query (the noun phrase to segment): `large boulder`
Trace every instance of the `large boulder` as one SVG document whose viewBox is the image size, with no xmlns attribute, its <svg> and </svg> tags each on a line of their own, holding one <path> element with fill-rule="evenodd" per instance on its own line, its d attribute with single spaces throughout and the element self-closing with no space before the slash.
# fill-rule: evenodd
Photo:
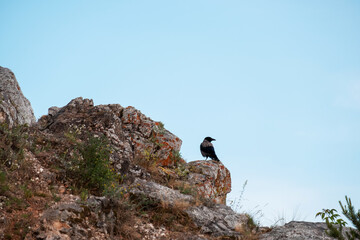
<svg viewBox="0 0 360 240">
<path fill-rule="evenodd" d="M 0 67 L 0 123 L 7 123 L 11 127 L 18 124 L 25 124 L 32 125 L 36 120 L 30 103 L 23 94 L 13 72 L 6 68 Z"/>
<path fill-rule="evenodd" d="M 150 157 L 159 165 L 171 167 L 177 164 L 177 161 L 184 161 L 181 159 L 174 157 L 175 153 L 180 151 L 182 141 L 176 136 L 164 128 L 162 123 L 154 121 L 143 114 L 138 110 L 133 107 L 127 107 L 125 108 L 118 104 L 100 105 L 95 106 L 92 100 L 79 97 L 71 101 L 65 106 L 61 108 L 55 107 L 51 107 L 47 115 L 40 118 L 38 122 L 39 127 L 42 131 L 46 131 L 53 134 L 68 134 L 87 135 L 90 133 L 94 135 L 105 135 L 110 141 L 114 150 L 112 158 L 115 167 L 123 173 L 128 171 L 127 166 L 132 162 L 138 158 Z"/>
<path fill-rule="evenodd" d="M 222 204 L 226 204 L 226 198 L 227 194 L 231 191 L 231 179 L 230 172 L 221 162 L 217 162 L 212 160 L 207 161 L 201 160 L 190 162 L 188 164 L 189 173 L 188 176 L 188 181 L 193 184 L 194 184 L 197 191 L 201 196 L 207 199 L 210 199 L 216 203 Z"/>
</svg>

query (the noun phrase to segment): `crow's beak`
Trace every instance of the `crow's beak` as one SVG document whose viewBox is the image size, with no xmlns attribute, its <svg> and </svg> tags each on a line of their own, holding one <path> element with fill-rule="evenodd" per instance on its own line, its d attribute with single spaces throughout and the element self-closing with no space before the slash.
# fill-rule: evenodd
<svg viewBox="0 0 360 240">
<path fill-rule="evenodd" d="M 212 139 L 212 141 L 216 141 L 216 139 Z"/>
</svg>

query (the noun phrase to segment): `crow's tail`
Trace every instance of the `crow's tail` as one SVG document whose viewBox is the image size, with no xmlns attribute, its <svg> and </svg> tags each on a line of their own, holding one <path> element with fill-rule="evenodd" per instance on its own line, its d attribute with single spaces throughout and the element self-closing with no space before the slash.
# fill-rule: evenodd
<svg viewBox="0 0 360 240">
<path fill-rule="evenodd" d="M 218 158 L 216 154 L 214 154 L 211 158 L 211 159 L 216 161 L 220 161 Z"/>
</svg>

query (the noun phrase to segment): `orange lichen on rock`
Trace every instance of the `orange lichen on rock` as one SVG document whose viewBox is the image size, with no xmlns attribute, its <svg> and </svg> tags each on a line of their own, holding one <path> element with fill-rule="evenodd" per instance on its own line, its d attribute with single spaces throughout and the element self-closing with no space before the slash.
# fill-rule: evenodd
<svg viewBox="0 0 360 240">
<path fill-rule="evenodd" d="M 209 161 L 194 161 L 187 164 L 190 166 L 190 172 L 188 176 L 188 180 L 194 183 L 195 187 L 200 194 L 205 198 L 210 199 L 217 203 L 226 204 L 226 196 L 231 190 L 231 179 L 229 170 L 220 162 L 220 163 L 211 160 Z"/>
</svg>

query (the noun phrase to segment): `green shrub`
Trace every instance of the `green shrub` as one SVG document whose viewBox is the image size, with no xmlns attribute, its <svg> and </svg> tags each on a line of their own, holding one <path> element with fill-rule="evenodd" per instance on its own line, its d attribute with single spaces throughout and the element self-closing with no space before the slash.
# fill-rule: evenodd
<svg viewBox="0 0 360 240">
<path fill-rule="evenodd" d="M 347 205 L 343 205 L 341 201 L 339 201 L 340 207 L 341 205 L 342 212 L 346 218 L 350 220 L 356 229 L 349 228 L 349 231 L 343 231 L 343 227 L 347 225 L 347 222 L 340 218 L 340 215 L 338 214 L 336 209 L 323 209 L 323 211 L 316 214 L 316 217 L 320 216 L 326 223 L 329 229 L 326 233 L 330 236 L 340 240 L 347 240 L 345 239 L 351 240 L 360 239 L 360 209 L 356 213 L 354 207 L 352 204 L 351 199 L 346 196 L 345 197 Z"/>
<path fill-rule="evenodd" d="M 112 167 L 109 160 L 110 158 L 111 149 L 110 145 L 105 137 L 90 137 L 88 141 L 77 144 L 76 151 L 71 160 L 71 164 L 67 168 L 70 173 L 71 178 L 73 178 L 75 184 L 78 189 L 86 189 L 95 194 L 104 194 L 105 192 L 110 194 L 116 191 L 118 184 L 118 177 L 115 171 Z"/>
</svg>

